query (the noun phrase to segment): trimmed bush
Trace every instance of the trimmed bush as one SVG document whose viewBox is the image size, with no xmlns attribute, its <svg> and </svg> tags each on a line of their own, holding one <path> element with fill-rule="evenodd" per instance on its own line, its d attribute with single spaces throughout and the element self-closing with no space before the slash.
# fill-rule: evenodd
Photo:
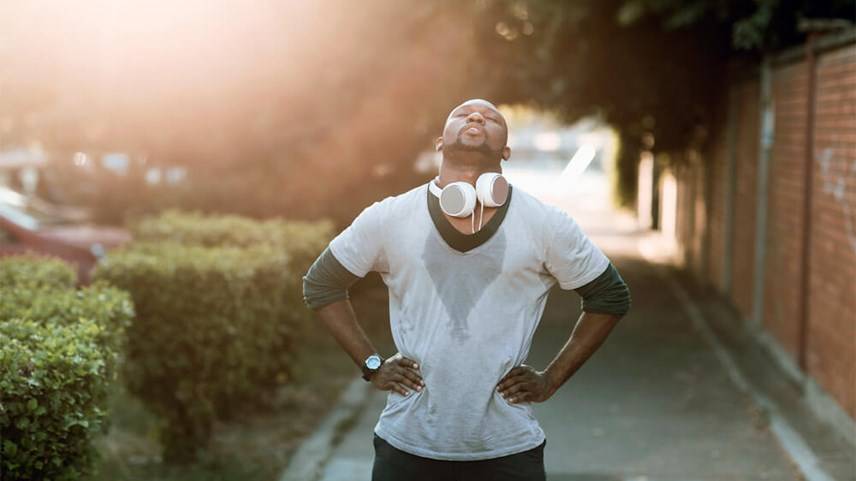
<svg viewBox="0 0 856 481">
<path fill-rule="evenodd" d="M 142 241 L 171 241 L 182 244 L 212 247 L 249 247 L 261 244 L 277 244 L 281 242 L 281 235 L 277 221 L 259 221 L 236 215 L 209 216 L 196 212 L 186 212 L 175 210 L 167 210 L 157 216 L 145 218 L 132 227 L 135 239 Z"/>
<path fill-rule="evenodd" d="M 292 293 L 299 291 L 300 273 L 290 270 L 290 260 L 283 249 L 267 245 L 247 248 L 231 247 L 205 247 L 167 242 L 135 244 L 113 252 L 97 266 L 95 276 L 130 292 L 136 307 L 136 318 L 129 329 L 124 376 L 128 389 L 166 420 L 162 438 L 166 460 L 173 462 L 192 459 L 207 444 L 213 420 L 227 416 L 236 409 L 262 404 L 275 388 L 288 380 L 296 315 L 304 310 Z"/>
<path fill-rule="evenodd" d="M 41 257 L 32 255 L 0 257 L 0 288 L 5 289 L 13 287 L 40 288 L 44 287 L 53 288 L 63 288 L 70 289 L 74 287 L 76 282 L 76 274 L 74 269 L 68 264 L 60 259 L 48 257 Z"/>
<path fill-rule="evenodd" d="M 0 322 L 5 319 L 25 319 L 34 320 L 46 326 L 68 326 L 77 324 L 82 319 L 95 321 L 101 328 L 96 339 L 105 355 L 106 373 L 109 379 L 114 379 L 119 355 L 123 351 L 125 339 L 125 331 L 130 324 L 134 314 L 133 306 L 128 293 L 99 282 L 82 289 L 33 289 L 21 287 L 6 289 L 0 299 Z"/>
<path fill-rule="evenodd" d="M 82 290 L 67 289 L 68 271 L 55 261 L 27 258 L 9 258 L 0 264 L 0 275 L 4 280 L 21 279 L 22 273 L 36 273 L 33 277 L 22 277 L 29 282 L 10 282 L 4 286 L 0 300 L 0 455 L 0 472 L 3 480 L 29 480 L 33 479 L 68 480 L 78 479 L 91 469 L 94 453 L 90 442 L 104 427 L 108 385 L 112 380 L 123 339 L 123 330 L 134 314 L 128 294 L 103 285 L 94 285 Z"/>
<path fill-rule="evenodd" d="M 101 329 L 95 321 L 85 320 L 71 326 L 47 326 L 34 321 L 13 319 L 0 322 L 0 441 L 0 468 L 4 481 L 45 479 L 68 480 L 78 479 L 90 469 L 93 459 L 91 440 L 100 430 L 103 419 L 107 383 L 104 354 L 96 339 Z"/>
<path fill-rule="evenodd" d="M 328 221 L 316 222 L 287 221 L 280 219 L 274 219 L 262 221 L 235 215 L 207 216 L 197 212 L 184 212 L 176 210 L 168 210 L 155 217 L 145 218 L 131 227 L 135 239 L 142 241 L 171 241 L 187 245 L 194 245 L 210 247 L 252 247 L 262 245 L 270 245 L 284 249 L 289 255 L 295 272 L 304 273 L 325 247 L 332 237 L 333 224 Z"/>
</svg>

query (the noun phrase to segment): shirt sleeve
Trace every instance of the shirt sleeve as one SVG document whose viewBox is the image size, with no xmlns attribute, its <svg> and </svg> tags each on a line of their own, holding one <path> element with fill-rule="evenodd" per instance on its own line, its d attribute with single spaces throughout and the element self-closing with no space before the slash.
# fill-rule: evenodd
<svg viewBox="0 0 856 481">
<path fill-rule="evenodd" d="M 348 288 L 356 282 L 359 278 L 348 270 L 337 260 L 328 247 L 323 252 L 316 260 L 303 278 L 303 288 L 304 302 L 309 308 L 316 310 L 335 302 L 348 299 Z"/>
<path fill-rule="evenodd" d="M 329 248 L 337 260 L 349 271 L 359 277 L 363 277 L 370 271 L 382 272 L 383 243 L 384 236 L 383 227 L 383 213 L 388 204 L 384 202 L 376 202 L 362 211 L 351 224 L 331 241 Z"/>
<path fill-rule="evenodd" d="M 575 220 L 566 213 L 558 209 L 553 209 L 547 219 L 546 232 L 547 243 L 546 247 L 545 266 L 548 272 L 555 277 L 562 289 L 567 290 L 576 289 L 594 280 L 606 270 L 609 265 L 609 260 L 605 255 L 583 232 Z"/>
<path fill-rule="evenodd" d="M 582 310 L 591 313 L 600 313 L 624 316 L 629 310 L 631 303 L 631 296 L 629 288 L 614 266 L 610 263 L 605 271 L 594 280 L 574 290 L 582 297 Z"/>
</svg>

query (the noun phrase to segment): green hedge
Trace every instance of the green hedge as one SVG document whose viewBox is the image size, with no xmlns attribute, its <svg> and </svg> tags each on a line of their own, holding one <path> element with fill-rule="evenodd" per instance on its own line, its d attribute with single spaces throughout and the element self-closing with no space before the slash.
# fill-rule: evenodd
<svg viewBox="0 0 856 481">
<path fill-rule="evenodd" d="M 83 289 L 62 289 L 14 287 L 5 290 L 0 300 L 0 319 L 33 319 L 47 326 L 76 324 L 82 319 L 95 321 L 102 329 L 98 332 L 97 340 L 106 357 L 107 365 L 106 373 L 111 380 L 115 378 L 116 368 L 119 356 L 123 350 L 125 341 L 125 331 L 130 324 L 134 312 L 129 294 L 99 281 Z"/>
<path fill-rule="evenodd" d="M 289 255 L 295 272 L 306 272 L 313 261 L 323 250 L 332 237 L 333 225 L 330 221 L 312 222 L 288 221 L 277 219 L 261 221 L 235 215 L 206 215 L 196 212 L 186 212 L 175 210 L 168 210 L 157 216 L 145 218 L 130 227 L 136 241 L 171 241 L 187 245 L 194 245 L 210 247 L 252 247 L 262 245 L 269 245 L 284 249 Z"/>
<path fill-rule="evenodd" d="M 0 288 L 20 287 L 37 288 L 45 287 L 54 288 L 65 288 L 70 289 L 74 287 L 76 282 L 76 274 L 73 268 L 65 262 L 56 258 L 44 257 L 39 257 L 31 255 L 0 257 Z"/>
<path fill-rule="evenodd" d="M 93 454 L 90 444 L 92 437 L 98 433 L 103 419 L 107 380 L 104 372 L 106 364 L 103 354 L 95 339 L 100 329 L 96 322 L 85 320 L 74 326 L 46 326 L 37 322 L 14 319 L 0 322 L 0 429 L 2 442 L 0 464 L 4 480 L 55 479 L 77 479 L 90 468 Z"/>
<path fill-rule="evenodd" d="M 134 244 L 113 252 L 97 266 L 95 276 L 132 293 L 137 314 L 128 332 L 127 361 L 124 368 L 125 380 L 130 390 L 166 421 L 162 439 L 167 461 L 191 460 L 207 443 L 213 421 L 229 415 L 231 411 L 262 403 L 280 385 L 288 380 L 294 330 L 303 310 L 293 294 L 298 288 L 300 276 L 289 268 L 289 258 L 283 250 L 267 245 L 249 248 L 188 246 L 172 242 Z"/>
<path fill-rule="evenodd" d="M 5 285 L 0 298 L 0 455 L 0 472 L 3 480 L 76 480 L 91 469 L 93 459 L 92 438 L 100 432 L 105 422 L 106 398 L 122 343 L 124 329 L 133 316 L 133 308 L 127 293 L 102 285 L 94 285 L 82 290 L 65 289 L 57 279 L 69 280 L 65 270 L 53 261 L 28 258 L 9 258 L 0 263 L 0 275 L 4 280 L 19 279 L 22 272 L 37 273 L 30 281 L 42 275 L 47 281 L 9 283 Z"/>
</svg>

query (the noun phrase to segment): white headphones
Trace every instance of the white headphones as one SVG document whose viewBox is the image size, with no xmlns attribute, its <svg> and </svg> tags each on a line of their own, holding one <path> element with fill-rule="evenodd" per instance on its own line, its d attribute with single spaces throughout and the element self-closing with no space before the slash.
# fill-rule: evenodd
<svg viewBox="0 0 856 481">
<path fill-rule="evenodd" d="M 474 219 L 474 212 L 477 199 L 481 204 L 481 213 L 483 218 L 484 207 L 498 207 L 504 205 L 508 198 L 509 184 L 501 174 L 491 172 L 480 175 L 476 182 L 475 188 L 467 182 L 460 181 L 450 183 L 442 189 L 437 185 L 437 179 L 432 180 L 429 185 L 430 192 L 439 199 L 441 210 L 449 216 L 461 218 L 473 215 L 472 230 L 475 234 Z M 479 231 L 483 225 L 480 217 Z"/>
</svg>

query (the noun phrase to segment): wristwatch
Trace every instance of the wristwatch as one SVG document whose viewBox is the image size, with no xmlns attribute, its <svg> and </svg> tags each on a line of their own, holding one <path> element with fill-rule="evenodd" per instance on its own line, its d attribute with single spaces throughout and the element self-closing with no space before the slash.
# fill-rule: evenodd
<svg viewBox="0 0 856 481">
<path fill-rule="evenodd" d="M 366 358 L 361 368 L 363 373 L 362 378 L 367 381 L 370 381 L 371 377 L 378 371 L 385 360 L 379 354 L 375 353 Z"/>
</svg>

